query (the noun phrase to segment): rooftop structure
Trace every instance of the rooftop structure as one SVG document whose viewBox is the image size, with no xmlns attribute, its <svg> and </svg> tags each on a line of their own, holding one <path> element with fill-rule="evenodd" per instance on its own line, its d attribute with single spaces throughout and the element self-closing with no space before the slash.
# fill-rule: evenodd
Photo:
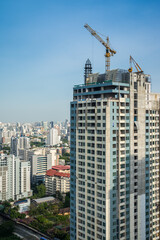
<svg viewBox="0 0 160 240">
<path fill-rule="evenodd" d="M 55 198 L 51 196 L 47 197 L 46 197 L 32 200 L 32 203 L 38 204 L 45 203 L 54 202 L 55 200 Z"/>
<path fill-rule="evenodd" d="M 30 199 L 23 199 L 25 200 L 21 200 L 14 203 L 15 206 L 19 206 L 18 212 L 19 211 L 21 213 L 23 213 L 29 211 L 30 205 Z"/>
</svg>

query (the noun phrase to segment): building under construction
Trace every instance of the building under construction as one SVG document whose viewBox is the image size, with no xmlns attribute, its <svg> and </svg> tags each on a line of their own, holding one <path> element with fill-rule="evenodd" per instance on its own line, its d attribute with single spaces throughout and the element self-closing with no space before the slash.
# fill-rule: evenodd
<svg viewBox="0 0 160 240">
<path fill-rule="evenodd" d="M 118 240 L 116 239 L 127 240 L 136 239 L 141 240 L 160 239 L 160 224 L 159 213 L 160 209 L 159 192 L 160 188 L 159 183 L 160 138 L 159 134 L 160 122 L 160 94 L 151 93 L 151 83 L 150 76 L 146 74 L 134 63 L 137 68 L 138 72 L 133 72 L 132 67 L 128 70 L 121 70 L 119 69 L 108 71 L 104 74 L 92 74 L 91 64 L 88 60 L 86 67 L 90 70 L 85 71 L 85 80 L 84 84 L 74 86 L 73 91 L 73 100 L 71 103 L 71 183 L 70 187 L 71 199 L 71 219 L 70 234 L 71 240 Z"/>
</svg>

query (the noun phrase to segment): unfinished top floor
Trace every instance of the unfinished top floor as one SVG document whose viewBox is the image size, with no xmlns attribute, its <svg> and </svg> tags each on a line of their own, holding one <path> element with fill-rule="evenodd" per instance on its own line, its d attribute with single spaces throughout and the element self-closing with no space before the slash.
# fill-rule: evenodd
<svg viewBox="0 0 160 240">
<path fill-rule="evenodd" d="M 134 85 L 135 91 L 137 90 L 138 84 L 143 84 L 146 90 L 146 92 L 150 93 L 150 76 L 142 73 L 130 73 L 125 70 L 117 69 L 108 72 L 106 76 L 106 74 L 99 74 L 97 73 L 93 74 L 89 74 L 84 84 L 79 85 L 75 85 L 73 89 L 73 100 L 81 100 L 97 98 L 96 99 L 112 98 L 117 99 L 125 97 L 129 97 L 130 87 L 130 85 Z"/>
</svg>

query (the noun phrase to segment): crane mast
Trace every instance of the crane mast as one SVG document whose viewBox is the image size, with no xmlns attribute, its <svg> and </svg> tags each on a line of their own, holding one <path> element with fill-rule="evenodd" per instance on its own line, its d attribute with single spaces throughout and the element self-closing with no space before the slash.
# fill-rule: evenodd
<svg viewBox="0 0 160 240">
<path fill-rule="evenodd" d="M 112 55 L 116 54 L 116 51 L 110 48 L 109 39 L 109 37 L 107 37 L 107 41 L 106 42 L 98 35 L 96 31 L 91 28 L 88 24 L 85 24 L 84 26 L 98 41 L 102 43 L 102 45 L 106 48 L 105 59 L 106 59 L 105 62 L 105 72 L 108 73 L 106 72 L 110 71 L 110 56 L 114 56 Z"/>
</svg>

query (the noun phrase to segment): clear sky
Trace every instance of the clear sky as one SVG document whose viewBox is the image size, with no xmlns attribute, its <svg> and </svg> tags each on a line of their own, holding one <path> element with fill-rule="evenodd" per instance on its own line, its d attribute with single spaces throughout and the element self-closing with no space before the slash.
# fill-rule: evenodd
<svg viewBox="0 0 160 240">
<path fill-rule="evenodd" d="M 104 72 L 105 61 L 104 57 L 105 49 L 83 26 L 86 22 L 95 30 L 105 35 L 109 35 L 112 47 L 118 52 L 111 60 L 111 69 L 118 68 L 128 69 L 129 65 L 129 55 L 131 54 L 143 69 L 145 73 L 151 74 L 153 91 L 160 92 L 160 0 L 136 0 L 132 1 L 128 0 L 108 0 L 19 0 L 0 0 L 0 121 L 5 122 L 19 122 L 62 120 L 69 117 L 69 106 L 72 99 L 72 93 L 73 85 L 83 83 L 84 65 L 87 58 L 89 58 L 93 64 L 93 72 Z"/>
</svg>

